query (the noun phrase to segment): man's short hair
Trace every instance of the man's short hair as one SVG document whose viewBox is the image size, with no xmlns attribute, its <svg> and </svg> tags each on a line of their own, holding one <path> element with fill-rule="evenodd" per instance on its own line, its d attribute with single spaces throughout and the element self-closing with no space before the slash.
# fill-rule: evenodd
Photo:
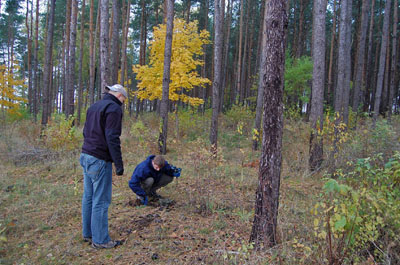
<svg viewBox="0 0 400 265">
<path fill-rule="evenodd" d="M 161 168 L 164 167 L 165 163 L 165 158 L 161 155 L 157 155 L 153 158 L 153 162 Z"/>
</svg>

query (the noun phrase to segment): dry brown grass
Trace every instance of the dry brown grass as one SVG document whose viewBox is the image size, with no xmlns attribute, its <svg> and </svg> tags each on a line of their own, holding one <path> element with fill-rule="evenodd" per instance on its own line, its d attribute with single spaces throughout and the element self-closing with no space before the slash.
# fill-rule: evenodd
<svg viewBox="0 0 400 265">
<path fill-rule="evenodd" d="M 257 164 L 259 153 L 252 151 L 249 137 L 236 137 L 232 129 L 221 128 L 220 135 L 241 141 L 235 145 L 220 146 L 218 163 L 210 158 L 208 152 L 207 135 L 202 135 L 196 140 L 174 139 L 173 126 L 170 126 L 167 161 L 182 168 L 182 177 L 160 191 L 161 195 L 173 200 L 175 204 L 168 206 L 131 207 L 128 202 L 135 197 L 127 185 L 134 167 L 149 155 L 157 150 L 155 143 L 158 125 L 157 116 L 149 115 L 143 120 L 149 131 L 140 142 L 130 133 L 131 121 L 125 121 L 122 139 L 126 173 L 123 177 L 114 176 L 112 203 L 109 210 L 110 237 L 126 241 L 123 245 L 111 250 L 95 250 L 81 240 L 80 208 L 82 189 L 82 173 L 78 162 L 79 150 L 63 153 L 16 166 L 12 156 L 0 162 L 0 225 L 6 230 L 0 234 L 8 239 L 0 245 L 0 263 L 5 264 L 301 264 L 325 263 L 321 253 L 308 253 L 293 243 L 294 238 L 306 246 L 312 246 L 312 219 L 309 212 L 322 185 L 321 175 L 310 175 L 307 169 L 309 131 L 303 122 L 292 122 L 285 125 L 279 221 L 279 245 L 265 252 L 255 253 L 247 249 L 253 218 L 254 201 L 258 175 Z M 10 136 L 14 142 L 24 142 L 27 149 L 35 147 L 35 135 L 26 135 L 17 125 Z M 13 148 L 2 137 L 0 144 L 2 154 Z"/>
</svg>

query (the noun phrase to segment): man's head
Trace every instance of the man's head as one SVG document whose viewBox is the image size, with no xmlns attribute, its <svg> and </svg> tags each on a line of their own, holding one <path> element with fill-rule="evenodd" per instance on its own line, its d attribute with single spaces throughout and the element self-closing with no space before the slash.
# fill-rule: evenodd
<svg viewBox="0 0 400 265">
<path fill-rule="evenodd" d="M 152 163 L 153 167 L 156 171 L 160 171 L 164 166 L 165 165 L 165 161 L 164 157 L 160 155 L 157 155 L 153 158 Z"/>
<path fill-rule="evenodd" d="M 122 85 L 118 84 L 114 84 L 113 86 L 107 86 L 106 84 L 106 89 L 109 91 L 107 92 L 113 95 L 119 99 L 121 103 L 124 103 L 128 96 L 126 90 Z"/>
</svg>

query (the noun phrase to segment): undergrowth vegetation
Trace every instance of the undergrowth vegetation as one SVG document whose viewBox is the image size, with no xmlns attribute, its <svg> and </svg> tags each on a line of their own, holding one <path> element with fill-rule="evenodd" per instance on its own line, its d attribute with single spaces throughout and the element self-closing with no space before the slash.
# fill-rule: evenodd
<svg viewBox="0 0 400 265">
<path fill-rule="evenodd" d="M 121 141 L 126 174 L 121 177 L 113 176 L 113 197 L 109 212 L 110 233 L 112 238 L 124 240 L 124 244 L 116 249 L 97 251 L 81 240 L 80 209 L 82 190 L 82 172 L 78 161 L 82 139 L 82 127 L 73 127 L 73 120 L 55 115 L 43 133 L 39 125 L 27 120 L 3 124 L 0 128 L 0 209 L 0 264 L 325 264 L 400 263 L 400 241 L 400 188 L 399 117 L 393 117 L 392 125 L 383 120 L 374 127 L 368 117 L 352 118 L 351 129 L 343 128 L 336 153 L 332 155 L 335 126 L 332 115 L 327 114 L 323 132 L 325 159 L 320 172 L 312 173 L 308 171 L 309 126 L 298 114 L 298 110 L 287 110 L 283 138 L 283 158 L 278 225 L 279 245 L 257 254 L 249 240 L 254 214 L 254 202 L 258 179 L 259 151 L 252 151 L 251 146 L 254 113 L 247 108 L 235 106 L 220 118 L 218 159 L 211 158 L 209 151 L 209 128 L 210 112 L 201 115 L 191 109 L 169 114 L 167 161 L 182 168 L 182 176 L 160 191 L 161 195 L 173 200 L 174 204 L 143 207 L 131 206 L 130 201 L 135 198 L 127 183 L 136 165 L 152 153 L 157 153 L 157 143 L 159 118 L 155 113 L 145 113 L 136 120 L 125 115 Z"/>
</svg>

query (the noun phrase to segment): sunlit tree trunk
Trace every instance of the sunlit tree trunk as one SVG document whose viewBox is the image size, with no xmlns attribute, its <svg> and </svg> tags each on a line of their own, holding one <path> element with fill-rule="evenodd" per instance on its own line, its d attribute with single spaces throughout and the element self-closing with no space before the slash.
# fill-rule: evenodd
<svg viewBox="0 0 400 265">
<path fill-rule="evenodd" d="M 379 64 L 379 69 L 377 79 L 374 107 L 373 120 L 375 125 L 379 112 L 383 87 L 383 81 L 386 61 L 387 43 L 389 40 L 389 24 L 390 14 L 391 0 L 387 0 L 385 7 L 384 15 L 384 19 L 382 29 L 382 35 L 380 55 Z"/>
<path fill-rule="evenodd" d="M 160 109 L 160 132 L 158 142 L 160 154 L 166 154 L 167 146 L 166 146 L 168 123 L 169 95 L 170 71 L 172 52 L 173 25 L 174 7 L 174 0 L 164 0 L 167 2 L 166 30 L 166 35 L 164 55 L 164 65 L 163 78 L 162 97 Z"/>
<path fill-rule="evenodd" d="M 286 0 L 269 0 L 266 3 L 265 27 L 267 38 L 265 44 L 265 64 L 264 62 L 265 72 L 263 77 L 264 97 L 263 131 L 262 150 L 260 161 L 258 187 L 256 192 L 255 211 L 254 219 L 250 239 L 255 245 L 255 249 L 269 248 L 277 244 L 277 222 L 279 203 L 280 175 L 281 173 L 282 155 L 281 151 L 282 147 L 283 119 L 283 95 L 284 79 L 286 36 L 288 21 L 286 10 Z"/>
<path fill-rule="evenodd" d="M 210 131 L 210 135 L 211 151 L 214 156 L 218 155 L 217 154 L 218 128 L 218 120 L 219 110 L 218 112 L 219 104 L 219 92 L 221 84 L 222 59 L 223 39 L 223 17 L 224 11 L 221 7 L 221 0 L 214 0 L 214 5 L 215 9 L 214 20 L 214 73 L 212 88 L 212 117 Z"/>
<path fill-rule="evenodd" d="M 49 110 L 50 88 L 51 68 L 51 64 L 53 44 L 54 22 L 55 4 L 57 0 L 50 0 L 50 10 L 47 28 L 47 34 L 45 50 L 44 70 L 43 73 L 43 102 L 42 119 L 41 124 L 43 126 L 47 125 L 48 120 L 50 116 Z"/>
<path fill-rule="evenodd" d="M 309 165 L 310 170 L 314 171 L 319 169 L 323 160 L 323 145 L 321 133 L 323 126 L 323 109 L 324 99 L 325 77 L 325 22 L 327 2 L 326 0 L 314 0 L 313 15 L 313 41 L 312 45 L 313 71 L 312 88 L 311 105 L 310 120 L 312 129 L 310 138 Z"/>
</svg>

